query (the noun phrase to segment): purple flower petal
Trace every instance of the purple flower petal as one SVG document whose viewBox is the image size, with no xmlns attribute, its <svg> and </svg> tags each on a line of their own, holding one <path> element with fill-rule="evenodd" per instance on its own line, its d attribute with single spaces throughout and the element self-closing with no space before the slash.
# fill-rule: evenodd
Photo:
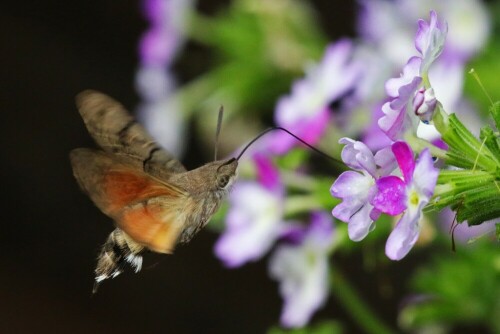
<svg viewBox="0 0 500 334">
<path fill-rule="evenodd" d="M 391 101 L 391 108 L 397 110 L 397 109 L 406 108 L 409 102 L 413 99 L 414 95 L 422 81 L 422 77 L 414 77 L 412 81 L 408 84 L 400 87 L 398 91 L 399 95 L 395 99 Z"/>
<path fill-rule="evenodd" d="M 330 189 L 332 196 L 339 198 L 343 198 L 343 202 L 339 204 L 333 209 L 332 214 L 336 218 L 345 222 L 348 222 L 353 215 L 368 201 L 369 191 L 374 184 L 373 180 L 371 177 L 352 171 L 346 171 L 339 176 Z"/>
<path fill-rule="evenodd" d="M 380 180 L 391 178 L 391 176 L 379 179 L 376 183 L 380 191 L 374 199 L 374 205 L 379 209 L 385 212 L 381 206 L 385 203 L 380 198 L 391 192 L 399 193 L 401 187 L 404 192 L 404 202 L 400 204 L 406 211 L 390 235 L 386 245 L 386 253 L 388 257 L 394 260 L 399 260 L 407 254 L 416 242 L 419 234 L 419 228 L 418 224 L 423 208 L 429 201 L 433 193 L 439 172 L 433 165 L 432 158 L 428 149 L 424 149 L 420 154 L 418 162 L 415 164 L 412 151 L 408 144 L 404 142 L 395 142 L 392 147 L 407 184 L 400 180 L 391 185 L 389 181 L 384 185 L 379 184 Z M 391 193 L 388 197 L 392 196 L 396 199 L 392 203 L 397 202 L 397 196 Z M 394 209 L 394 214 L 398 211 Z"/>
<path fill-rule="evenodd" d="M 360 152 L 354 148 L 354 144 L 356 141 L 347 137 L 344 137 L 339 140 L 338 144 L 343 144 L 345 145 L 343 149 L 342 148 L 341 156 L 342 160 L 346 165 L 352 169 L 358 170 L 362 169 L 356 159 L 356 155 Z"/>
<path fill-rule="evenodd" d="M 411 128 L 411 121 L 408 116 L 404 108 L 399 110 L 395 110 L 390 107 L 390 102 L 386 102 L 382 107 L 382 111 L 386 115 L 378 120 L 378 124 L 383 132 L 391 139 L 395 141 L 401 138 L 406 130 L 406 129 Z"/>
<path fill-rule="evenodd" d="M 325 303 L 328 295 L 328 265 L 326 256 L 316 257 L 312 262 L 310 256 L 303 248 L 285 245 L 281 245 L 276 249 L 269 262 L 269 271 L 272 278 L 280 281 L 279 291 L 284 300 L 284 304 L 280 319 L 283 326 L 290 328 L 301 327 L 307 324 L 315 311 Z"/>
<path fill-rule="evenodd" d="M 419 193 L 425 196 L 427 200 L 426 204 L 432 195 L 439 175 L 439 170 L 434 167 L 434 162 L 430 153 L 429 149 L 424 149 L 420 154 L 415 169 L 413 176 L 414 180 L 412 181 L 417 188 Z"/>
<path fill-rule="evenodd" d="M 392 140 L 383 132 L 378 124 L 378 120 L 384 116 L 384 114 L 382 111 L 382 104 L 378 105 L 371 109 L 373 110 L 371 117 L 371 122 L 369 126 L 365 128 L 362 137 L 364 143 L 369 147 L 371 151 L 377 151 L 383 148 L 392 144 Z"/>
<path fill-rule="evenodd" d="M 449 147 L 442 139 L 436 139 L 432 141 L 432 145 L 436 146 L 436 147 L 446 151 L 450 148 Z"/>
<path fill-rule="evenodd" d="M 331 216 L 327 212 L 321 211 L 313 211 L 311 214 L 311 221 L 309 227 L 309 235 L 312 241 L 313 240 L 316 247 L 321 247 L 327 249 L 332 241 L 332 235 L 334 231 L 334 227 Z"/>
<path fill-rule="evenodd" d="M 382 110 L 385 116 L 380 119 L 378 123 L 383 132 L 385 132 L 390 139 L 395 140 L 403 137 L 404 133 L 412 128 L 415 133 L 418 126 L 418 119 L 413 113 L 410 115 L 407 110 L 408 105 L 412 102 L 415 94 L 422 81 L 419 70 L 421 62 L 421 58 L 417 57 L 412 57 L 405 66 L 402 74 L 400 78 L 395 78 L 391 79 L 386 82 L 386 90 L 388 95 L 395 98 L 382 106 Z"/>
<path fill-rule="evenodd" d="M 376 221 L 380 216 L 382 212 L 376 208 L 373 208 L 370 213 L 370 218 L 374 221 Z"/>
<path fill-rule="evenodd" d="M 162 0 L 144 0 L 142 6 L 143 4 L 143 9 L 145 17 L 148 19 L 154 24 L 161 24 L 167 14 L 168 8 L 168 1 Z"/>
<path fill-rule="evenodd" d="M 339 140 L 339 144 L 345 144 L 341 154 L 342 159 L 346 165 L 353 169 L 361 171 L 366 171 L 375 178 L 376 172 L 376 167 L 372 152 L 364 143 L 359 141 L 355 141 L 349 138 L 345 137 Z"/>
<path fill-rule="evenodd" d="M 376 181 L 378 192 L 373 198 L 370 203 L 377 209 L 384 213 L 392 215 L 398 215 L 406 209 L 406 184 L 399 177 L 393 176 L 385 176 Z"/>
<path fill-rule="evenodd" d="M 378 171 L 379 176 L 385 176 L 391 174 L 397 166 L 397 161 L 396 161 L 391 145 L 380 150 L 375 154 L 374 159 L 377 166 L 379 166 L 379 173 Z"/>
<path fill-rule="evenodd" d="M 284 127 L 309 144 L 314 145 L 317 143 L 323 134 L 327 127 L 331 117 L 330 110 L 325 108 L 312 117 L 299 118 L 290 123 L 284 122 L 276 123 Z M 277 132 L 271 135 L 272 140 L 267 141 L 269 149 L 275 154 L 281 155 L 286 153 L 293 147 L 301 144 L 297 139 L 284 132 Z"/>
<path fill-rule="evenodd" d="M 331 188 L 331 194 L 336 197 L 343 198 L 342 202 L 334 207 L 331 214 L 338 219 L 348 223 L 348 231 L 350 239 L 354 241 L 361 241 L 369 232 L 373 224 L 373 221 L 370 215 L 372 211 L 373 207 L 369 202 L 374 195 L 373 192 L 377 190 L 374 186 L 374 181 L 372 177 L 352 171 L 348 171 L 341 174 Z"/>
<path fill-rule="evenodd" d="M 397 141 L 392 146 L 392 150 L 397 161 L 400 169 L 401 170 L 406 184 L 411 184 L 415 167 L 415 162 L 413 152 L 410 147 L 407 143 L 402 141 Z"/>
<path fill-rule="evenodd" d="M 333 217 L 345 222 L 348 223 L 352 216 L 362 208 L 366 203 L 355 198 L 347 198 L 333 208 L 332 213 Z"/>
<path fill-rule="evenodd" d="M 415 46 L 420 53 L 423 55 L 423 60 L 421 68 L 422 73 L 427 72 L 430 65 L 440 55 L 443 50 L 448 30 L 447 23 L 438 21 L 436 11 L 430 11 L 430 22 L 428 23 L 423 20 L 419 20 L 418 23 L 419 28 L 416 35 L 415 42 Z"/>
<path fill-rule="evenodd" d="M 422 59 L 419 57 L 413 57 L 408 60 L 407 64 L 403 68 L 403 72 L 399 78 L 395 78 L 389 79 L 386 83 L 385 87 L 387 95 L 394 98 L 401 96 L 400 90 L 404 87 L 408 86 L 415 87 L 415 79 L 420 78 L 420 68 Z"/>
<path fill-rule="evenodd" d="M 345 94 L 348 90 L 352 89 L 361 73 L 362 67 L 360 63 L 350 59 L 353 51 L 353 43 L 347 39 L 342 39 L 327 48 L 324 58 L 317 72 L 322 72 L 323 81 L 323 85 L 321 85 L 327 92 L 330 102 L 334 101 Z M 336 79 L 342 76 L 342 80 L 338 80 Z"/>
<path fill-rule="evenodd" d="M 281 324 L 286 327 L 301 327 L 307 324 L 314 312 L 325 303 L 328 293 L 328 252 L 334 240 L 332 219 L 325 212 L 317 212 L 312 214 L 312 221 L 307 230 L 306 235 L 300 245 L 281 244 L 276 249 L 269 262 L 269 275 L 280 282 L 279 291 L 284 300 L 284 305 L 281 317 Z"/>
<path fill-rule="evenodd" d="M 231 206 L 226 218 L 226 229 L 217 242 L 215 246 L 215 253 L 224 263 L 227 267 L 238 267 L 249 261 L 255 261 L 264 255 L 271 247 L 280 234 L 282 226 L 283 204 L 282 194 L 279 192 L 272 192 L 263 187 L 259 184 L 254 182 L 239 182 L 234 186 L 229 198 Z"/>
<path fill-rule="evenodd" d="M 370 216 L 373 210 L 373 206 L 367 202 L 362 208 L 352 215 L 348 222 L 348 234 L 350 239 L 354 241 L 360 241 L 365 238 L 372 229 L 374 221 L 378 218 L 376 214 L 374 219 Z"/>
<path fill-rule="evenodd" d="M 352 50 L 352 43 L 348 40 L 343 40 L 333 45 L 328 47 L 322 60 L 319 64 L 307 72 L 306 77 L 297 81 L 293 84 L 291 94 L 280 98 L 277 104 L 275 112 L 275 121 L 277 125 L 284 127 L 296 134 L 309 143 L 314 144 L 319 140 L 328 124 L 330 117 L 329 105 L 352 88 L 361 71 L 361 67 L 355 62 L 349 61 Z M 299 142 L 294 139 L 277 133 L 274 150 L 278 153 L 284 153 Z"/>
<path fill-rule="evenodd" d="M 253 157 L 256 166 L 257 172 L 257 177 L 260 183 L 266 188 L 271 191 L 276 190 L 281 186 L 278 169 L 274 166 L 270 158 L 262 153 L 256 153 Z"/>
<path fill-rule="evenodd" d="M 174 55 L 177 50 L 178 42 L 178 37 L 175 33 L 167 31 L 160 27 L 156 27 L 144 33 L 140 42 L 140 55 L 143 63 L 149 66 L 162 66 L 171 62 Z"/>
<path fill-rule="evenodd" d="M 141 121 L 141 122 L 161 145 L 163 147 L 167 149 L 175 155 L 181 155 L 185 147 L 185 136 L 186 126 L 177 100 L 172 96 L 165 96 L 163 99 L 155 101 L 155 103 L 143 103 L 138 109 L 139 113 L 138 117 Z"/>
<path fill-rule="evenodd" d="M 407 210 L 405 214 L 401 218 L 387 240 L 385 251 L 388 257 L 393 260 L 399 260 L 406 256 L 417 240 L 420 232 L 418 221 L 420 217 L 422 205 L 416 210 Z"/>
<path fill-rule="evenodd" d="M 280 240 L 293 245 L 299 245 L 302 243 L 308 232 L 305 226 L 301 225 L 293 224 L 288 223 L 286 226 L 284 226 L 280 235 Z"/>
</svg>

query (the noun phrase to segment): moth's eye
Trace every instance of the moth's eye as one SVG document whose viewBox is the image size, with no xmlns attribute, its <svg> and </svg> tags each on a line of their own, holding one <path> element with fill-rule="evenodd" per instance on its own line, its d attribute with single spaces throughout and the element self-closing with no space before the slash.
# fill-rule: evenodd
<svg viewBox="0 0 500 334">
<path fill-rule="evenodd" d="M 220 175 L 222 176 L 218 176 L 217 180 L 217 184 L 218 188 L 222 189 L 226 187 L 230 179 L 229 176 L 225 175 Z"/>
</svg>

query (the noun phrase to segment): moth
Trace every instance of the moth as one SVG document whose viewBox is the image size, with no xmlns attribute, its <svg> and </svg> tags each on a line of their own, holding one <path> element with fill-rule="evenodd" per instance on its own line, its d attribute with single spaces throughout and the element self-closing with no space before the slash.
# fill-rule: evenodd
<svg viewBox="0 0 500 334">
<path fill-rule="evenodd" d="M 196 169 L 189 171 L 167 151 L 161 148 L 139 123 L 129 114 L 121 104 L 108 96 L 97 91 L 87 90 L 77 95 L 76 100 L 77 107 L 89 133 L 101 149 L 78 148 L 71 151 L 70 159 L 74 175 L 80 187 L 102 212 L 114 220 L 116 228 L 111 232 L 98 255 L 93 293 L 104 279 L 117 277 L 128 265 L 138 273 L 141 269 L 143 260 L 142 253 L 146 250 L 168 254 L 172 253 L 176 245 L 189 242 L 209 221 L 230 189 L 237 176 L 238 161 L 244 153 L 255 141 L 272 130 L 282 130 L 321 155 L 338 162 L 334 158 L 312 146 L 286 129 L 276 126 L 263 131 L 248 143 L 235 158 L 210 162 Z M 217 141 L 222 118 L 222 109 L 218 121 L 216 136 Z"/>
<path fill-rule="evenodd" d="M 232 158 L 227 160 L 210 162 L 196 169 L 189 171 L 167 151 L 161 148 L 139 123 L 129 114 L 121 104 L 108 96 L 97 91 L 87 90 L 77 95 L 76 100 L 77 107 L 89 133 L 101 149 L 78 148 L 71 151 L 70 159 L 74 175 L 80 187 L 102 212 L 114 220 L 116 227 L 109 235 L 98 256 L 93 293 L 103 280 L 117 276 L 129 265 L 138 273 L 141 269 L 143 259 L 141 254 L 145 250 L 167 254 L 172 253 L 176 244 L 189 242 L 207 223 L 220 206 L 222 200 L 228 192 L 237 175 L 238 159 Z"/>
</svg>

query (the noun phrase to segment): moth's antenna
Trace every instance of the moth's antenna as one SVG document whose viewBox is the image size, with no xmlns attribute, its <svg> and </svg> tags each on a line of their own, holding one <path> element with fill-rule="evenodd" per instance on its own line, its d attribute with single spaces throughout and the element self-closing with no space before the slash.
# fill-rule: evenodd
<svg viewBox="0 0 500 334">
<path fill-rule="evenodd" d="M 270 132 L 275 130 L 279 130 L 283 131 L 287 133 L 317 153 L 329 159 L 338 163 L 342 163 L 342 162 L 327 154 L 313 146 L 309 144 L 288 130 L 284 128 L 277 126 L 276 127 L 272 127 L 265 130 L 258 135 L 247 144 L 237 157 L 236 160 L 239 160 L 241 157 L 250 146 L 260 138 L 266 134 Z"/>
<path fill-rule="evenodd" d="M 218 146 L 219 136 L 221 128 L 222 121 L 223 115 L 223 106 L 221 106 L 219 110 L 218 117 L 216 132 L 215 139 L 214 159 L 214 161 L 217 161 Z"/>
</svg>

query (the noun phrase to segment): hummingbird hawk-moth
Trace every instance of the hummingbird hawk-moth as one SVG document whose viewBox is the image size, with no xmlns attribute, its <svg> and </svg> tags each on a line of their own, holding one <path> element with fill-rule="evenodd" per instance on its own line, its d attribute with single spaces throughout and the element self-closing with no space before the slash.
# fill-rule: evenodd
<svg viewBox="0 0 500 334">
<path fill-rule="evenodd" d="M 127 112 L 121 104 L 108 96 L 97 91 L 87 90 L 77 95 L 76 100 L 77 107 L 90 134 L 101 149 L 78 148 L 71 151 L 70 156 L 74 176 L 82 189 L 102 212 L 114 220 L 116 228 L 111 232 L 98 255 L 93 293 L 102 281 L 108 278 L 113 278 L 122 273 L 127 265 L 139 273 L 142 266 L 142 252 L 146 250 L 161 253 L 172 253 L 177 243 L 188 243 L 209 221 L 230 189 L 237 175 L 238 161 L 248 148 L 258 139 L 272 130 L 282 130 L 318 153 L 338 163 L 338 160 L 319 150 L 284 128 L 276 126 L 263 131 L 248 143 L 241 151 L 237 157 L 224 160 L 215 160 L 196 169 L 189 171 L 167 151 L 161 148 L 139 123 Z M 216 134 L 216 142 L 219 135 L 223 109 L 220 110 Z"/>
<path fill-rule="evenodd" d="M 128 264 L 138 273 L 142 265 L 142 251 L 149 250 L 160 253 L 172 253 L 177 243 L 187 243 L 205 226 L 219 207 L 237 175 L 238 160 L 234 158 L 222 161 L 213 161 L 193 170 L 189 171 L 167 151 L 161 148 L 139 123 L 128 113 L 120 103 L 99 92 L 88 90 L 77 95 L 76 100 L 77 107 L 90 134 L 102 150 L 79 148 L 71 151 L 70 158 L 74 175 L 81 188 L 102 212 L 114 220 L 116 227 L 107 238 L 98 256 L 95 277 L 94 293 L 102 280 L 119 275 Z"/>
</svg>

